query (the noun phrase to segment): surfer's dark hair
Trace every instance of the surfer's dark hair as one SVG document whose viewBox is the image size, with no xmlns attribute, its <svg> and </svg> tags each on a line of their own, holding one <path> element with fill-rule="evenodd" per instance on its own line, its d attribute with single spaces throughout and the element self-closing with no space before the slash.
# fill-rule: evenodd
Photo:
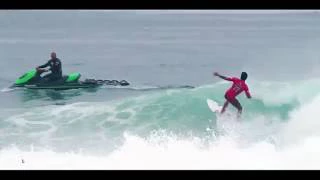
<svg viewBox="0 0 320 180">
<path fill-rule="evenodd" d="M 241 75 L 241 80 L 245 80 L 244 81 L 246 80 L 248 76 L 246 72 L 242 72 Z"/>
</svg>

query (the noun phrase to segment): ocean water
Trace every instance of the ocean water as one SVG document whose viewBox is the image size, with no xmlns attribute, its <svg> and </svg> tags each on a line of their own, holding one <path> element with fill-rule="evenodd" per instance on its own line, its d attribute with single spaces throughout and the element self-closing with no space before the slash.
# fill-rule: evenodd
<svg viewBox="0 0 320 180">
<path fill-rule="evenodd" d="M 320 14 L 316 11 L 170 11 L 128 11 L 78 11 L 74 10 L 62 11 L 16 11 L 0 11 L 0 169 L 320 169 L 320 123 L 319 119 L 320 91 L 319 71 L 320 63 Z M 113 87 L 105 86 L 95 89 L 80 89 L 59 91 L 45 90 L 10 89 L 10 85 L 25 72 L 48 61 L 51 50 L 62 60 L 64 74 L 75 72 L 81 73 L 81 79 L 88 78 L 126 80 L 131 84 L 127 87 Z M 243 70 L 249 74 L 247 83 L 254 99 L 248 99 L 243 95 L 238 96 L 243 108 L 243 113 L 240 121 L 235 120 L 235 108 L 229 106 L 226 115 L 220 117 L 210 111 L 206 103 L 207 98 L 213 99 L 222 105 L 224 101 L 224 93 L 231 84 L 211 75 L 215 71 L 227 76 L 239 76 Z"/>
</svg>

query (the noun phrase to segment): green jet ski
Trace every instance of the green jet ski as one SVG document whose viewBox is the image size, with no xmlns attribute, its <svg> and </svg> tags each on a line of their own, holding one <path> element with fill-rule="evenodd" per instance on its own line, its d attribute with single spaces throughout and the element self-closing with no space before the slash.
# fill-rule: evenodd
<svg viewBox="0 0 320 180">
<path fill-rule="evenodd" d="M 63 90 L 70 89 L 89 88 L 93 88 L 98 87 L 103 85 L 120 86 L 128 86 L 129 84 L 128 82 L 124 80 L 120 81 L 114 80 L 103 80 L 87 79 L 83 81 L 80 81 L 81 74 L 79 73 L 71 73 L 67 75 L 64 75 L 62 79 L 56 81 L 50 82 L 40 76 L 42 72 L 37 70 L 31 70 L 20 77 L 19 77 L 11 87 L 13 88 L 16 87 L 22 87 L 30 89 L 46 89 Z"/>
</svg>

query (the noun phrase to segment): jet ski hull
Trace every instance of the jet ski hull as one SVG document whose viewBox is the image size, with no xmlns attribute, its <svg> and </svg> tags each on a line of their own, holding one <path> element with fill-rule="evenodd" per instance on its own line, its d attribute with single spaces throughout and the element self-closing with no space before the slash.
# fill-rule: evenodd
<svg viewBox="0 0 320 180">
<path fill-rule="evenodd" d="M 73 89 L 90 88 L 95 88 L 100 86 L 102 85 L 94 84 L 83 84 L 80 83 L 76 84 L 69 84 L 53 85 L 27 85 L 23 86 L 24 88 L 31 89 L 45 89 L 62 90 Z"/>
<path fill-rule="evenodd" d="M 120 81 L 114 80 L 101 80 L 87 79 L 84 81 L 79 81 L 79 79 L 81 75 L 78 73 L 72 73 L 66 76 L 65 76 L 60 80 L 54 81 L 49 82 L 41 78 L 39 73 L 34 70 L 31 70 L 22 76 L 17 79 L 15 85 L 11 86 L 12 88 L 17 87 L 21 87 L 29 89 L 45 89 L 64 90 L 71 89 L 90 88 L 94 88 L 98 87 L 102 85 L 125 86 L 128 86 L 129 84 L 128 82 L 124 80 Z"/>
</svg>

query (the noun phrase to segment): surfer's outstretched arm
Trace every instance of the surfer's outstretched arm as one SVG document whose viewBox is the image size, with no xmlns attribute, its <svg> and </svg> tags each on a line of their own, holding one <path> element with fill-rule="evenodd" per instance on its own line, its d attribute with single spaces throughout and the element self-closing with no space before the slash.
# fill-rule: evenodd
<svg viewBox="0 0 320 180">
<path fill-rule="evenodd" d="M 232 81 L 232 78 L 226 77 L 222 75 L 218 74 L 220 73 L 215 72 L 214 75 L 220 77 L 220 78 L 228 81 Z"/>
</svg>

